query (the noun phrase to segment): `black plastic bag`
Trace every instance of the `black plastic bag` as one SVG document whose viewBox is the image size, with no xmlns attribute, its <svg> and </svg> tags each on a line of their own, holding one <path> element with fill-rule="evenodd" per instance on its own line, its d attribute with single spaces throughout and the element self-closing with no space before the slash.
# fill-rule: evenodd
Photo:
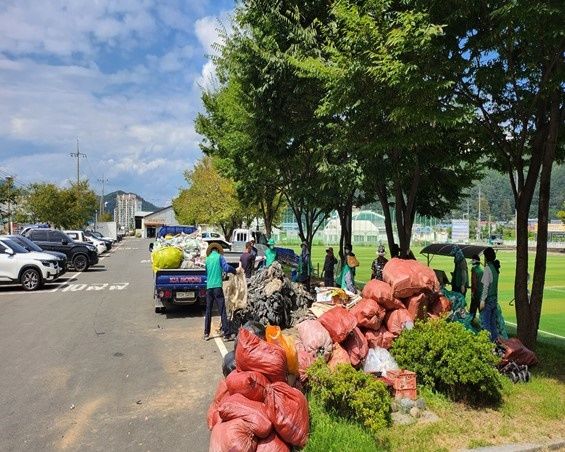
<svg viewBox="0 0 565 452">
<path fill-rule="evenodd" d="M 235 356 L 235 352 L 233 351 L 229 351 L 224 357 L 222 366 L 222 370 L 224 377 L 227 377 L 236 367 Z"/>
<path fill-rule="evenodd" d="M 260 338 L 264 340 L 265 340 L 266 335 L 265 334 L 265 326 L 259 322 L 253 320 L 249 320 L 241 327 L 251 332 Z"/>
</svg>

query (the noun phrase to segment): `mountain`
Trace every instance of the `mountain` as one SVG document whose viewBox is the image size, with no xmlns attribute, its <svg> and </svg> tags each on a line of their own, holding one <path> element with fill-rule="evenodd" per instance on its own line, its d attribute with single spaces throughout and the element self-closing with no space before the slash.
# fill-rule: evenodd
<svg viewBox="0 0 565 452">
<path fill-rule="evenodd" d="M 107 202 L 105 209 L 106 212 L 113 214 L 114 210 L 116 206 L 116 199 L 117 195 L 128 193 L 132 192 L 125 192 L 121 190 L 118 190 L 107 194 L 104 197 L 104 202 Z M 136 194 L 137 197 L 142 199 L 142 211 L 155 211 L 163 208 L 156 206 L 148 201 L 145 200 L 140 196 Z"/>
</svg>

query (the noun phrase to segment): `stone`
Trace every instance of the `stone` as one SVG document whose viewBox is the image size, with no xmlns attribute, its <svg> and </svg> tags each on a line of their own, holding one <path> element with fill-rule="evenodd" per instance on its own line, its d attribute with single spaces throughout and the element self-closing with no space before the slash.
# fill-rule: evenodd
<svg viewBox="0 0 565 452">
<path fill-rule="evenodd" d="M 414 401 L 411 400 L 406 398 L 403 398 L 398 401 L 399 407 L 399 411 L 402 413 L 407 414 L 411 411 L 409 410 L 414 407 Z"/>
<path fill-rule="evenodd" d="M 421 410 L 415 406 L 411 408 L 409 413 L 410 413 L 411 416 L 415 418 L 419 418 L 421 415 Z"/>
<path fill-rule="evenodd" d="M 426 406 L 424 399 L 420 398 L 416 400 L 416 404 L 415 405 L 418 409 L 423 410 L 425 410 Z"/>
<path fill-rule="evenodd" d="M 394 413 L 399 411 L 399 407 L 397 402 L 394 400 L 392 400 L 391 405 L 391 411 Z"/>
<path fill-rule="evenodd" d="M 399 412 L 395 412 L 391 414 L 391 418 L 393 423 L 399 425 L 409 425 L 413 424 L 417 421 L 416 420 L 408 414 L 404 414 Z"/>
</svg>

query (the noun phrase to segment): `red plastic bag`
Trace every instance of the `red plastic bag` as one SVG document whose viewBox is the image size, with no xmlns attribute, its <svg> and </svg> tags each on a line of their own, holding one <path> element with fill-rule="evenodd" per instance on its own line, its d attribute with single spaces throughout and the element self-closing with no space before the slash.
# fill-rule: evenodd
<svg viewBox="0 0 565 452">
<path fill-rule="evenodd" d="M 306 372 L 309 367 L 314 363 L 317 358 L 314 354 L 305 350 L 303 343 L 301 341 L 297 341 L 296 346 L 298 357 L 299 374 L 298 375 L 300 382 L 305 383 L 308 378 Z"/>
<path fill-rule="evenodd" d="M 427 293 L 439 291 L 440 286 L 437 277 L 432 269 L 417 261 L 413 260 L 405 260 L 397 258 L 393 258 L 387 262 L 383 270 L 383 278 L 392 288 L 394 298 L 407 298 L 412 296 L 421 292 Z"/>
<path fill-rule="evenodd" d="M 417 319 L 424 319 L 428 310 L 428 305 L 429 299 L 427 295 L 422 293 L 423 294 L 416 295 L 404 300 L 404 304 L 409 314 L 413 321 Z"/>
<path fill-rule="evenodd" d="M 290 447 L 274 432 L 267 438 L 259 440 L 257 447 L 256 452 L 290 452 Z"/>
<path fill-rule="evenodd" d="M 246 422 L 242 419 L 236 419 L 226 422 L 221 422 L 215 425 L 212 431 L 209 448 L 209 452 L 252 452 L 256 451 L 257 445 L 257 439 Z"/>
<path fill-rule="evenodd" d="M 366 330 L 364 333 L 370 348 L 380 347 L 388 350 L 392 345 L 395 338 L 394 334 L 388 331 L 384 325 L 376 332 L 372 330 Z"/>
<path fill-rule="evenodd" d="M 413 326 L 413 321 L 407 309 L 398 309 L 389 313 L 386 320 L 387 330 L 393 334 L 396 338 L 401 333 L 403 329 L 409 325 Z"/>
<path fill-rule="evenodd" d="M 511 338 L 507 339 L 499 338 L 498 342 L 505 348 L 505 352 L 502 358 L 503 361 L 512 361 L 519 365 L 524 365 L 533 366 L 539 363 L 536 354 L 523 345 L 523 343 L 517 338 Z"/>
<path fill-rule="evenodd" d="M 386 314 L 386 310 L 378 304 L 375 300 L 368 298 L 364 298 L 353 307 L 350 311 L 356 318 L 358 326 L 361 327 L 375 330 L 379 329 Z"/>
<path fill-rule="evenodd" d="M 401 301 L 394 298 L 391 286 L 385 282 L 377 279 L 371 279 L 364 287 L 362 293 L 363 298 L 373 299 L 381 306 L 387 310 L 391 310 L 398 309 L 403 307 Z"/>
<path fill-rule="evenodd" d="M 235 419 L 241 419 L 245 421 L 256 437 L 263 438 L 268 437 L 272 430 L 272 423 L 270 420 L 264 403 L 250 400 L 239 394 L 235 394 L 225 398 L 218 408 L 219 415 L 223 422 L 229 421 Z"/>
<path fill-rule="evenodd" d="M 337 343 L 334 343 L 333 346 L 332 356 L 329 362 L 328 361 L 328 366 L 333 370 L 340 364 L 347 364 L 351 365 L 351 361 L 347 352 L 344 348 Z"/>
<path fill-rule="evenodd" d="M 438 317 L 445 313 L 450 312 L 452 308 L 452 302 L 448 298 L 443 295 L 439 295 L 437 299 L 429 303 L 428 314 L 433 317 L 433 316 Z"/>
<path fill-rule="evenodd" d="M 277 433 L 283 441 L 291 445 L 299 447 L 304 447 L 308 439 L 309 429 L 309 422 L 308 403 L 306 397 L 298 390 L 289 386 L 287 383 L 277 382 L 270 385 L 267 389 L 265 402 L 270 418 Z"/>
<path fill-rule="evenodd" d="M 279 346 L 275 344 L 270 344 L 256 336 L 252 333 L 245 329 L 240 328 L 238 336 L 238 342 L 235 352 L 236 366 L 237 370 L 244 371 L 252 371 L 259 372 L 267 377 L 271 382 L 280 381 L 286 381 L 287 377 L 287 364 L 285 351 Z"/>
<path fill-rule="evenodd" d="M 367 355 L 369 347 L 368 346 L 367 340 L 359 328 L 355 328 L 350 334 L 345 341 L 341 344 L 346 351 L 350 359 L 352 365 L 356 367 L 364 360 Z"/>
<path fill-rule="evenodd" d="M 323 356 L 326 362 L 330 359 L 332 351 L 332 340 L 328 332 L 318 320 L 305 320 L 297 325 L 299 335 L 305 350 L 315 356 Z"/>
<path fill-rule="evenodd" d="M 207 413 L 207 424 L 210 431 L 217 423 L 221 421 L 218 411 L 219 406 L 225 398 L 229 396 L 228 388 L 227 387 L 226 382 L 223 378 L 219 383 L 217 387 L 215 395 L 213 401 L 210 406 Z"/>
<path fill-rule="evenodd" d="M 230 395 L 240 394 L 250 400 L 261 402 L 264 402 L 265 392 L 266 388 L 270 382 L 265 376 L 257 372 L 247 371 L 242 371 L 234 370 L 226 378 L 226 385 Z"/>
<path fill-rule="evenodd" d="M 347 309 L 339 306 L 336 306 L 319 317 L 319 321 L 328 332 L 331 338 L 334 342 L 341 343 L 347 336 L 357 325 L 357 321 L 354 315 L 350 313 Z"/>
</svg>

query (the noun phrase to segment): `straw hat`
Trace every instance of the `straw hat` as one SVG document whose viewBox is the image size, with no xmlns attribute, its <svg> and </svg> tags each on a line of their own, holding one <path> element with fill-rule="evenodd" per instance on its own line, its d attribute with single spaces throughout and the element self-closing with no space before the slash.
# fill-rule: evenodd
<svg viewBox="0 0 565 452">
<path fill-rule="evenodd" d="M 213 250 L 215 250 L 222 254 L 224 253 L 224 251 L 222 247 L 219 243 L 211 243 L 208 247 L 206 251 L 206 255 L 209 256 Z"/>
<path fill-rule="evenodd" d="M 359 262 L 357 258 L 356 258 L 354 254 L 351 254 L 347 256 L 347 265 L 352 268 L 358 267 L 359 266 Z"/>
</svg>

